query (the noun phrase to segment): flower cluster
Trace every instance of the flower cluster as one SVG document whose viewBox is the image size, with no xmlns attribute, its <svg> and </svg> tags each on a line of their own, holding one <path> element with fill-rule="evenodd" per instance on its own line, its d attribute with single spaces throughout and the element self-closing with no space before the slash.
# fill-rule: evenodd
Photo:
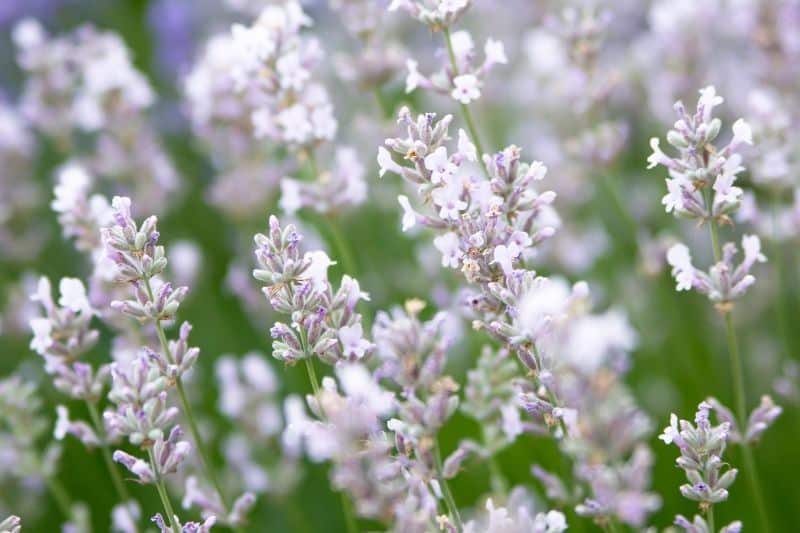
<svg viewBox="0 0 800 533">
<path fill-rule="evenodd" d="M 302 237 L 292 224 L 282 228 L 277 218 L 270 216 L 268 235 L 260 234 L 255 235 L 255 254 L 259 267 L 253 271 L 253 276 L 265 285 L 263 291 L 274 310 L 291 317 L 291 324 L 276 322 L 270 330 L 273 340 L 273 356 L 289 365 L 306 358 L 316 357 L 330 365 L 342 361 L 355 361 L 363 359 L 373 351 L 374 345 L 364 337 L 361 315 L 355 311 L 359 301 L 369 299 L 369 295 L 361 291 L 357 281 L 346 275 L 342 278 L 339 289 L 334 293 L 326 271 L 333 263 L 324 251 L 305 252 L 301 256 L 300 245 Z"/>
<path fill-rule="evenodd" d="M 256 138 L 268 138 L 280 144 L 299 149 L 333 138 L 337 127 L 329 97 L 324 87 L 313 80 L 311 73 L 320 60 L 322 51 L 318 42 L 301 38 L 299 31 L 312 23 L 298 3 L 291 0 L 284 5 L 267 6 L 253 26 L 234 25 L 232 30 L 234 42 L 238 50 L 240 60 L 230 68 L 239 91 L 255 91 L 261 98 L 261 102 L 251 115 Z"/>
<path fill-rule="evenodd" d="M 561 533 L 567 530 L 566 518 L 562 512 L 553 510 L 546 512 L 539 512 L 532 516 L 528 505 L 523 501 L 517 501 L 518 494 L 512 493 L 509 504 L 501 507 L 496 507 L 491 498 L 487 499 L 485 507 L 485 516 L 467 523 L 464 529 L 464 533 L 476 533 L 480 532 L 491 533 Z"/>
<path fill-rule="evenodd" d="M 121 312 L 142 322 L 172 320 L 188 291 L 187 287 L 173 288 L 169 282 L 162 283 L 154 290 L 151 281 L 165 269 L 168 263 L 163 246 L 158 245 L 157 217 L 151 215 L 138 226 L 131 216 L 131 199 L 124 197 L 115 197 L 112 201 L 113 216 L 111 225 L 102 228 L 102 237 L 107 256 L 116 266 L 116 281 L 130 283 L 133 290 L 134 298 L 122 301 L 113 301 L 111 306 Z"/>
<path fill-rule="evenodd" d="M 25 19 L 14 27 L 13 38 L 18 50 L 18 63 L 28 76 L 21 99 L 21 109 L 36 130 L 53 139 L 63 151 L 73 149 L 85 151 L 82 159 L 92 172 L 109 179 L 115 186 L 133 191 L 138 200 L 161 206 L 164 197 L 163 190 L 174 191 L 179 186 L 178 174 L 163 149 L 158 134 L 143 114 L 155 103 L 154 92 L 146 78 L 134 68 L 128 51 L 122 39 L 114 33 L 97 31 L 90 26 L 84 26 L 65 36 L 49 37 L 37 20 Z M 91 136 L 92 142 L 86 147 L 82 136 Z"/>
<path fill-rule="evenodd" d="M 427 25 L 434 31 L 445 30 L 455 23 L 471 6 L 472 0 L 393 0 L 388 8 L 391 11 L 401 9 L 407 12 L 410 16 Z"/>
<path fill-rule="evenodd" d="M 679 151 L 679 158 L 670 157 L 660 150 L 658 138 L 650 139 L 653 152 L 648 159 L 649 169 L 661 165 L 668 169 L 670 177 L 666 179 L 668 194 L 661 200 L 667 211 L 711 225 L 716 263 L 706 275 L 692 266 L 689 250 L 684 244 L 676 244 L 668 251 L 668 261 L 672 266 L 678 290 L 697 289 L 723 308 L 742 295 L 756 279 L 749 272 L 756 261 L 763 262 L 767 260 L 760 250 L 760 239 L 756 236 L 744 236 L 742 242 L 745 253 L 744 261 L 736 268 L 732 262 L 737 249 L 733 243 L 726 243 L 719 252 L 715 227 L 719 224 L 731 224 L 731 216 L 741 205 L 742 189 L 734 185 L 737 176 L 743 169 L 740 148 L 753 143 L 751 127 L 741 118 L 733 124 L 733 139 L 721 149 L 713 144 L 721 130 L 721 120 L 713 116 L 713 109 L 724 101 L 716 92 L 712 85 L 701 90 L 695 114 L 689 114 L 681 102 L 674 104 L 679 118 L 667 136 L 668 142 Z"/>
<path fill-rule="evenodd" d="M 449 156 L 447 146 L 450 115 L 438 121 L 433 114 L 420 115 L 415 121 L 407 109 L 402 109 L 399 116 L 399 122 L 407 127 L 409 137 L 387 139 L 386 144 L 395 152 L 403 155 L 408 164 L 401 167 L 386 148 L 379 148 L 378 159 L 382 174 L 390 170 L 416 185 L 422 201 L 435 207 L 431 214 L 417 213 L 406 196 L 397 197 L 404 210 L 403 227 L 405 231 L 418 224 L 443 231 L 433 242 L 442 255 L 442 266 L 459 269 L 469 283 L 477 285 L 481 290 L 470 296 L 469 304 L 481 319 L 474 324 L 512 346 L 515 353 L 533 370 L 540 370 L 532 343 L 553 318 L 552 310 L 543 309 L 538 313 L 520 313 L 520 320 L 515 319 L 516 312 L 509 313 L 528 292 L 547 284 L 546 280 L 520 267 L 536 245 L 553 235 L 554 229 L 546 224 L 545 213 L 556 196 L 551 192 L 537 193 L 533 184 L 543 178 L 547 169 L 539 162 L 527 164 L 520 161 L 520 148 L 511 146 L 493 156 L 483 155 L 489 178 L 475 177 L 468 164 L 477 160 L 478 154 L 464 131 L 460 129 L 457 149 Z"/>
<path fill-rule="evenodd" d="M 698 407 L 694 423 L 684 420 L 679 420 L 673 413 L 670 417 L 670 424 L 659 437 L 665 444 L 674 444 L 679 448 L 681 455 L 676 461 L 679 467 L 684 470 L 689 482 L 680 487 L 681 494 L 688 499 L 698 502 L 701 510 L 705 513 L 714 505 L 727 500 L 729 488 L 736 478 L 738 470 L 727 466 L 722 460 L 731 428 L 727 421 L 715 426 L 710 423 L 709 416 L 713 406 L 703 401 Z"/>
<path fill-rule="evenodd" d="M 264 99 L 256 88 L 239 90 L 230 71 L 232 64 L 236 64 L 242 59 L 242 52 L 229 33 L 215 35 L 207 42 L 201 56 L 197 59 L 185 80 L 184 89 L 193 133 L 209 151 L 218 174 L 209 195 L 214 204 L 233 214 L 249 214 L 262 208 L 274 192 L 281 177 L 280 172 L 264 171 L 270 153 L 262 143 L 254 139 L 254 131 L 251 117 Z"/>
<path fill-rule="evenodd" d="M 721 149 L 713 144 L 720 132 L 722 124 L 720 119 L 713 116 L 714 108 L 725 101 L 711 85 L 701 90 L 695 114 L 688 113 L 682 102 L 676 102 L 675 109 L 679 119 L 668 133 L 667 140 L 679 153 L 679 158 L 668 157 L 660 148 L 659 138 L 652 138 L 650 142 L 653 152 L 648 158 L 648 169 L 662 165 L 669 171 L 670 177 L 666 180 L 668 192 L 662 200 L 667 212 L 702 221 L 729 221 L 729 215 L 739 207 L 743 190 L 734 185 L 737 175 L 744 170 L 740 151 L 744 145 L 751 145 L 753 141 L 751 127 L 741 118 L 733 124 L 733 139 Z"/>
<path fill-rule="evenodd" d="M 482 62 L 478 62 L 473 39 L 469 32 L 461 30 L 452 34 L 448 42 L 449 52 L 453 56 L 446 61 L 439 71 L 429 76 L 423 74 L 418 70 L 419 64 L 415 59 L 408 59 L 406 65 L 409 72 L 406 79 L 406 92 L 409 93 L 419 88 L 447 94 L 460 103 L 466 105 L 480 98 L 483 84 L 490 71 L 497 65 L 509 63 L 504 48 L 503 43 L 489 38 L 484 45 L 483 53 L 484 57 Z"/>
<path fill-rule="evenodd" d="M 57 389 L 72 398 L 95 402 L 101 397 L 109 372 L 107 365 L 102 365 L 95 371 L 91 364 L 80 360 L 81 356 L 93 348 L 98 341 L 99 332 L 90 326 L 94 313 L 88 301 L 83 283 L 77 278 L 62 278 L 59 284 L 60 297 L 57 304 L 53 301 L 51 285 L 47 278 L 43 277 L 39 281 L 36 291 L 31 298 L 40 304 L 46 314 L 42 317 L 31 319 L 30 324 L 33 336 L 29 347 L 44 358 L 46 371 L 53 376 L 53 382 Z"/>
<path fill-rule="evenodd" d="M 678 291 L 693 289 L 706 296 L 716 304 L 724 306 L 741 297 L 756 280 L 750 272 L 756 262 L 765 262 L 766 258 L 761 251 L 761 243 L 759 237 L 755 235 L 744 235 L 741 242 L 744 253 L 742 261 L 737 265 L 734 260 L 738 250 L 735 244 L 730 241 L 723 246 L 721 260 L 715 264 L 706 272 L 693 267 L 690 249 L 680 242 L 672 246 L 667 253 L 667 261 L 672 268 L 672 274 L 675 278 L 677 283 L 676 287 Z"/>
</svg>

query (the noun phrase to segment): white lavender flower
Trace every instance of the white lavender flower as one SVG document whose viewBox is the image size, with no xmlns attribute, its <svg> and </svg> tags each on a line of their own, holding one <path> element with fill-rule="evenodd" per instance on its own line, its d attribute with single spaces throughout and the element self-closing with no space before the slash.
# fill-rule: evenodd
<svg viewBox="0 0 800 533">
<path fill-rule="evenodd" d="M 368 300 L 369 296 L 360 290 L 358 281 L 345 275 L 335 294 L 327 276 L 327 269 L 332 263 L 323 251 L 300 253 L 301 236 L 293 225 L 282 228 L 277 218 L 271 215 L 269 222 L 269 235 L 257 234 L 255 238 L 256 247 L 255 254 L 260 268 L 253 270 L 253 277 L 266 284 L 263 290 L 271 305 L 277 311 L 291 316 L 291 326 L 277 321 L 270 331 L 273 338 L 273 356 L 289 364 L 314 356 L 330 364 L 340 361 L 356 361 L 366 357 L 373 351 L 374 345 L 363 337 L 361 315 L 356 312 L 356 305 L 361 300 Z"/>
<path fill-rule="evenodd" d="M 21 528 L 21 520 L 19 516 L 12 515 L 5 518 L 0 524 L 0 533 L 20 533 L 22 529 Z"/>
<path fill-rule="evenodd" d="M 406 12 L 412 17 L 427 25 L 434 31 L 439 31 L 448 28 L 456 22 L 471 5 L 472 0 L 392 0 L 388 8 L 390 12 L 401 9 Z"/>
<path fill-rule="evenodd" d="M 426 75 L 420 72 L 418 62 L 413 59 L 408 59 L 406 65 L 408 72 L 406 80 L 406 92 L 410 93 L 418 88 L 429 90 L 443 94 L 448 94 L 455 100 L 461 104 L 467 105 L 481 98 L 481 90 L 485 80 L 494 67 L 508 62 L 502 42 L 491 39 L 486 40 L 483 50 L 483 60 L 479 62 L 472 36 L 464 30 L 452 33 L 451 38 L 453 58 L 444 57 L 445 61 L 439 70 L 430 75 Z M 455 61 L 455 67 L 451 62 Z"/>
<path fill-rule="evenodd" d="M 84 26 L 67 35 L 50 37 L 36 20 L 25 19 L 17 23 L 13 33 L 18 52 L 17 61 L 27 76 L 21 100 L 22 111 L 35 128 L 55 141 L 61 150 L 75 149 L 84 152 L 83 162 L 93 174 L 109 178 L 117 187 L 123 182 L 134 191 L 137 199 L 155 206 L 164 201 L 163 190 L 175 191 L 178 185 L 177 173 L 163 149 L 157 134 L 144 114 L 155 102 L 153 90 L 146 78 L 134 68 L 129 52 L 121 38 L 114 33 L 98 31 L 90 26 Z"/>
<path fill-rule="evenodd" d="M 30 298 L 42 306 L 46 316 L 31 319 L 30 325 L 33 335 L 29 346 L 45 359 L 45 371 L 53 376 L 53 382 L 57 389 L 73 398 L 96 402 L 101 396 L 109 374 L 107 365 L 102 365 L 95 371 L 91 365 L 79 359 L 97 343 L 99 332 L 90 326 L 94 313 L 87 299 L 85 288 L 80 280 L 73 278 L 62 278 L 59 284 L 60 297 L 57 304 L 53 301 L 50 282 L 43 276 L 39 281 L 36 291 Z"/>
<path fill-rule="evenodd" d="M 519 491 L 515 490 L 509 499 L 507 506 L 496 506 L 491 498 L 487 499 L 485 506 L 485 513 L 478 519 L 468 522 L 464 528 L 464 533 L 475 533 L 479 532 L 492 533 L 561 533 L 567 530 L 566 516 L 559 511 L 554 510 L 533 514 L 525 501 L 520 501 Z"/>
<path fill-rule="evenodd" d="M 648 158 L 648 169 L 662 165 L 669 171 L 670 177 L 666 180 L 668 193 L 662 200 L 666 211 L 705 222 L 715 221 L 722 222 L 729 220 L 729 215 L 739 207 L 742 190 L 734 185 L 737 175 L 744 169 L 740 152 L 745 145 L 751 145 L 753 141 L 751 127 L 741 118 L 733 124 L 733 139 L 721 149 L 713 144 L 721 129 L 721 120 L 713 117 L 713 109 L 724 101 L 716 92 L 714 86 L 708 86 L 700 91 L 696 112 L 690 115 L 680 101 L 674 105 L 679 119 L 667 135 L 667 141 L 680 153 L 678 158 L 667 156 L 660 148 L 659 139 L 653 138 L 650 142 L 653 152 Z"/>
</svg>

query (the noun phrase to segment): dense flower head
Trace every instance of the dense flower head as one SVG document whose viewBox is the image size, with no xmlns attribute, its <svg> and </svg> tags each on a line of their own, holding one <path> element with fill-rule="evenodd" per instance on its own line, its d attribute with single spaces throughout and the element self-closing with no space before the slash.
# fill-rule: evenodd
<svg viewBox="0 0 800 533">
<path fill-rule="evenodd" d="M 721 129 L 721 119 L 713 117 L 714 108 L 724 102 L 722 97 L 717 95 L 714 86 L 709 86 L 701 90 L 695 113 L 689 114 L 681 102 L 674 104 L 679 118 L 667 135 L 667 141 L 680 153 L 678 158 L 670 157 L 661 150 L 659 140 L 654 137 L 650 142 L 653 152 L 648 159 L 648 169 L 663 165 L 669 172 L 670 177 L 666 180 L 668 192 L 662 201 L 668 213 L 673 211 L 678 215 L 704 220 L 728 220 L 731 213 L 738 209 L 743 190 L 734 185 L 737 175 L 744 169 L 740 152 L 744 146 L 753 144 L 752 129 L 742 118 L 733 123 L 733 137 L 728 144 L 720 148 L 713 145 Z"/>
<path fill-rule="evenodd" d="M 65 35 L 48 36 L 39 21 L 28 18 L 18 22 L 11 35 L 17 48 L 17 61 L 27 76 L 21 98 L 21 110 L 36 130 L 51 138 L 62 149 L 72 149 L 81 154 L 83 162 L 93 174 L 107 178 L 114 188 L 131 190 L 137 199 L 155 205 L 163 205 L 163 190 L 175 191 L 179 184 L 178 175 L 146 113 L 155 103 L 155 92 L 146 77 L 134 67 L 129 51 L 120 36 L 112 32 L 100 31 L 87 24 Z"/>
<path fill-rule="evenodd" d="M 250 116 L 256 138 L 267 138 L 281 144 L 296 148 L 312 146 L 320 141 L 331 140 L 336 132 L 337 125 L 327 91 L 312 79 L 311 73 L 321 58 L 322 50 L 317 40 L 301 38 L 300 30 L 311 23 L 298 2 L 291 1 L 283 5 L 268 5 L 251 27 L 236 24 L 232 28 L 233 39 L 240 59 L 230 67 L 238 91 L 256 91 L 262 101 Z"/>
<path fill-rule="evenodd" d="M 670 424 L 659 437 L 665 444 L 674 444 L 679 448 L 681 455 L 676 461 L 679 467 L 685 471 L 689 482 L 680 487 L 681 494 L 688 499 L 696 501 L 706 510 L 708 506 L 725 501 L 728 497 L 728 489 L 737 477 L 737 469 L 728 467 L 721 458 L 725 450 L 731 426 L 727 421 L 713 426 L 709 418 L 712 409 L 711 404 L 703 401 L 698 407 L 694 423 L 684 420 L 679 420 L 673 413 L 670 417 Z"/>
<path fill-rule="evenodd" d="M 335 292 L 328 279 L 327 270 L 333 263 L 324 251 L 305 252 L 301 257 L 299 245 L 302 237 L 292 224 L 282 228 L 277 218 L 270 216 L 268 235 L 260 234 L 255 235 L 256 248 L 255 253 L 259 268 L 253 270 L 253 277 L 266 284 L 263 290 L 270 304 L 276 311 L 290 316 L 292 321 L 290 325 L 277 321 L 270 331 L 273 338 L 273 356 L 289 364 L 314 356 L 330 364 L 342 361 L 357 361 L 369 356 L 374 348 L 374 344 L 365 338 L 360 314 L 355 311 L 359 300 L 369 300 L 369 295 L 361 290 L 357 281 L 349 276 L 343 276 L 339 288 Z"/>
</svg>

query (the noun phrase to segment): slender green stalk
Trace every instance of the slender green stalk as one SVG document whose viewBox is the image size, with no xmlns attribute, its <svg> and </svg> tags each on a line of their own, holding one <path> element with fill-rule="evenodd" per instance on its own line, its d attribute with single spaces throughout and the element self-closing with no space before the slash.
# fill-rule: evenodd
<svg viewBox="0 0 800 533">
<path fill-rule="evenodd" d="M 733 375 L 735 400 L 738 423 L 743 437 L 746 430 L 747 422 L 746 397 L 741 360 L 736 333 L 732 321 L 731 312 L 726 312 L 724 318 L 731 365 L 731 370 Z M 749 443 L 742 442 L 740 446 L 744 463 L 744 470 L 750 490 L 753 494 L 755 505 L 761 525 L 761 530 L 767 532 L 771 531 L 758 473 Z"/>
<path fill-rule="evenodd" d="M 707 515 L 707 521 L 709 532 L 716 533 L 715 523 L 714 510 L 713 504 L 708 508 Z"/>
<path fill-rule="evenodd" d="M 451 520 L 453 521 L 457 531 L 463 531 L 463 523 L 451 490 L 447 481 L 443 474 L 443 468 L 440 450 L 438 441 L 434 441 L 433 456 L 434 454 L 434 463 L 439 483 L 441 487 Z"/>
<path fill-rule="evenodd" d="M 468 129 L 470 137 L 478 152 L 478 159 L 485 174 L 489 178 L 489 171 L 482 157 L 485 153 L 470 110 L 466 104 L 461 103 L 460 106 L 463 117 Z M 459 71 L 452 43 L 451 35 L 448 27 L 442 30 L 454 76 L 459 76 Z"/>
<path fill-rule="evenodd" d="M 46 477 L 45 480 L 49 491 L 55 500 L 58 507 L 64 518 L 68 519 L 71 517 L 72 513 L 71 509 L 72 507 L 70 498 L 66 490 L 55 477 Z"/>
<path fill-rule="evenodd" d="M 196 422 L 181 379 L 176 380 L 175 384 L 182 410 L 188 424 L 205 473 L 214 486 L 223 506 L 228 510 L 228 503 L 223 491 L 221 485 L 211 464 Z M 170 363 L 174 362 L 167 340 L 164 330 L 159 321 L 156 321 L 156 329 L 162 349 Z"/>
<path fill-rule="evenodd" d="M 124 503 L 130 501 L 131 497 L 113 460 L 109 445 L 108 446 L 106 435 L 97 408 L 95 404 L 87 400 L 87 406 L 94 429 L 100 441 L 101 452 L 107 469 L 111 478 L 119 499 Z"/>
<path fill-rule="evenodd" d="M 316 372 L 310 357 L 304 358 L 305 365 L 309 380 L 311 384 L 313 391 L 314 396 L 317 401 L 319 401 L 320 385 L 317 377 Z"/>
<path fill-rule="evenodd" d="M 180 533 L 180 528 L 176 522 L 176 517 L 167 492 L 158 470 L 153 452 L 151 448 L 148 448 L 147 451 L 149 460 L 155 476 L 155 484 L 165 512 L 167 515 L 167 519 L 173 532 L 174 533 Z"/>
<path fill-rule="evenodd" d="M 725 328 L 733 385 L 736 414 L 740 431 L 743 437 L 747 426 L 747 404 L 743 370 L 737 337 L 732 318 L 732 312 L 729 308 L 722 310 Z M 766 508 L 755 463 L 749 443 L 742 442 L 741 447 L 744 464 L 744 470 L 761 525 L 761 530 L 766 532 L 770 531 Z M 722 253 L 718 232 L 718 222 L 712 217 L 708 222 L 713 254 L 716 262 L 721 261 Z M 706 207 L 711 213 L 712 203 L 710 192 L 706 186 L 703 192 Z"/>
<path fill-rule="evenodd" d="M 352 276 L 354 276 L 358 273 L 355 261 L 343 236 L 337 220 L 332 214 L 327 219 L 328 227 L 338 253 L 339 257 L 341 257 L 345 271 Z"/>
<path fill-rule="evenodd" d="M 332 239 L 334 248 L 337 250 L 337 256 L 341 258 L 344 268 L 349 274 L 354 275 L 358 274 L 355 261 L 347 243 L 343 236 L 340 228 L 334 214 L 330 214 L 326 217 L 325 221 Z M 307 159 L 313 176 L 318 177 L 320 173 L 315 154 L 313 150 L 307 150 L 305 153 Z"/>
<path fill-rule="evenodd" d="M 175 384 L 181 406 L 182 412 L 189 426 L 196 449 L 206 476 L 213 485 L 221 503 L 226 512 L 230 509 L 229 504 L 215 471 L 212 466 L 203 441 L 180 377 L 177 377 Z M 160 322 L 156 319 L 155 326 L 161 348 L 170 364 L 174 364 L 174 358 L 169 347 L 165 332 Z M 149 279 L 145 279 L 145 285 L 149 299 L 153 300 L 153 294 Z M 237 531 L 242 531 L 238 525 L 232 528 Z"/>
<path fill-rule="evenodd" d="M 311 358 L 307 356 L 304 360 L 307 373 L 313 391 L 314 397 L 318 404 L 321 414 L 324 416 L 323 408 L 320 402 L 320 385 Z M 342 504 L 342 509 L 348 533 L 358 533 L 359 530 L 352 509 L 350 502 L 344 492 L 340 492 Z M 301 331 L 301 345 L 305 353 L 307 351 L 305 335 Z"/>
<path fill-rule="evenodd" d="M 348 498 L 344 491 L 340 491 L 340 498 L 344 516 L 345 520 L 345 524 L 348 532 L 355 533 L 359 531 L 354 513 L 353 514 L 352 504 Z"/>
</svg>

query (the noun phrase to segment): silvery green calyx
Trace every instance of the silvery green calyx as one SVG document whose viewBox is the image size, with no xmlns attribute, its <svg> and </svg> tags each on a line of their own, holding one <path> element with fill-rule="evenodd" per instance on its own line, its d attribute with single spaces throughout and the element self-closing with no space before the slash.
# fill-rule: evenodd
<svg viewBox="0 0 800 533">
<path fill-rule="evenodd" d="M 19 533 L 22 531 L 21 526 L 21 520 L 19 516 L 11 515 L 6 518 L 0 522 L 0 533 Z"/>
<path fill-rule="evenodd" d="M 178 379 L 191 369 L 199 356 L 201 350 L 197 347 L 189 346 L 188 338 L 192 328 L 190 322 L 184 322 L 180 325 L 178 340 L 168 340 L 169 357 L 165 356 L 160 350 L 157 352 L 145 347 L 146 353 L 155 363 L 159 367 L 161 374 L 169 380 L 173 381 Z"/>
<path fill-rule="evenodd" d="M 163 246 L 157 244 L 159 236 L 156 226 L 158 219 L 153 215 L 144 220 L 141 225 L 137 225 L 131 214 L 131 202 L 129 198 L 115 196 L 112 202 L 113 214 L 112 223 L 101 230 L 103 243 L 108 257 L 116 266 L 116 282 L 129 282 L 132 286 L 134 298 L 122 301 L 115 301 L 110 304 L 113 308 L 142 322 L 172 320 L 188 291 L 187 287 L 173 288 L 169 282 L 154 283 L 154 278 L 163 272 L 168 262 Z"/>
<path fill-rule="evenodd" d="M 163 432 L 159 431 L 154 438 L 141 445 L 149 450 L 154 459 L 149 463 L 120 450 L 115 451 L 113 457 L 115 461 L 123 465 L 142 482 L 146 484 L 156 482 L 164 476 L 175 473 L 188 456 L 191 450 L 191 446 L 187 441 L 181 440 L 183 433 L 180 426 L 173 426 L 166 438 Z"/>
<path fill-rule="evenodd" d="M 113 363 L 111 370 L 113 385 L 108 397 L 116 406 L 116 410 L 109 410 L 104 413 L 106 426 L 112 435 L 127 437 L 133 445 L 146 447 L 150 441 L 154 441 L 176 420 L 179 413 L 178 408 L 167 406 L 167 390 L 169 383 L 157 366 L 148 355 L 142 354 L 127 364 Z"/>
<path fill-rule="evenodd" d="M 712 407 L 708 402 L 700 402 L 694 424 L 685 420 L 679 420 L 673 413 L 670 417 L 670 424 L 659 437 L 667 444 L 674 444 L 679 448 L 681 455 L 676 461 L 679 467 L 685 471 L 688 482 L 680 487 L 680 492 L 684 497 L 698 502 L 702 512 L 706 514 L 713 505 L 727 500 L 729 488 L 736 478 L 738 472 L 736 468 L 731 468 L 722 459 L 730 432 L 730 423 L 723 422 L 715 426 L 711 424 L 709 417 Z"/>
<path fill-rule="evenodd" d="M 507 349 L 496 350 L 484 345 L 474 368 L 467 372 L 467 380 L 464 389 L 464 397 L 461 403 L 461 411 L 478 422 L 482 427 L 484 451 L 491 455 L 497 453 L 510 444 L 523 432 L 539 434 L 546 433 L 547 429 L 541 424 L 534 422 L 521 420 L 518 403 L 523 379 L 519 373 L 519 367 Z M 535 405 L 544 401 L 531 397 L 530 401 Z M 542 419 L 536 415 L 535 420 Z"/>
<path fill-rule="evenodd" d="M 163 246 L 158 245 L 157 217 L 151 216 L 144 220 L 140 226 L 136 223 L 131 214 L 131 198 L 115 196 L 112 201 L 113 214 L 111 224 L 101 229 L 101 234 L 108 257 L 117 265 L 117 280 L 121 282 L 137 282 L 154 277 L 162 272 L 167 265 Z"/>
<path fill-rule="evenodd" d="M 389 11 L 402 10 L 406 12 L 412 17 L 429 26 L 433 31 L 437 31 L 448 28 L 456 22 L 471 5 L 472 0 L 393 0 L 388 7 Z"/>
<path fill-rule="evenodd" d="M 256 249 L 255 254 L 259 267 L 253 271 L 253 277 L 266 284 L 263 291 L 271 305 L 276 311 L 291 316 L 291 326 L 277 321 L 270 331 L 273 338 L 273 356 L 289 364 L 305 358 L 315 356 L 330 364 L 342 361 L 357 361 L 366 357 L 374 350 L 374 345 L 364 337 L 360 314 L 355 311 L 359 300 L 369 300 L 368 294 L 361 291 L 357 280 L 345 275 L 335 293 L 327 277 L 327 268 L 334 263 L 323 251 L 306 252 L 301 256 L 299 244 L 302 238 L 293 225 L 282 228 L 276 217 L 270 216 L 268 235 L 260 234 L 255 236 Z"/>
<path fill-rule="evenodd" d="M 706 400 L 714 410 L 719 419 L 729 424 L 729 434 L 728 438 L 730 442 L 747 445 L 758 441 L 763 433 L 769 428 L 783 411 L 782 407 L 775 404 L 770 396 L 765 395 L 761 397 L 759 406 L 754 409 L 750 414 L 747 421 L 747 426 L 743 435 L 733 413 L 715 398 L 711 397 Z"/>
</svg>

